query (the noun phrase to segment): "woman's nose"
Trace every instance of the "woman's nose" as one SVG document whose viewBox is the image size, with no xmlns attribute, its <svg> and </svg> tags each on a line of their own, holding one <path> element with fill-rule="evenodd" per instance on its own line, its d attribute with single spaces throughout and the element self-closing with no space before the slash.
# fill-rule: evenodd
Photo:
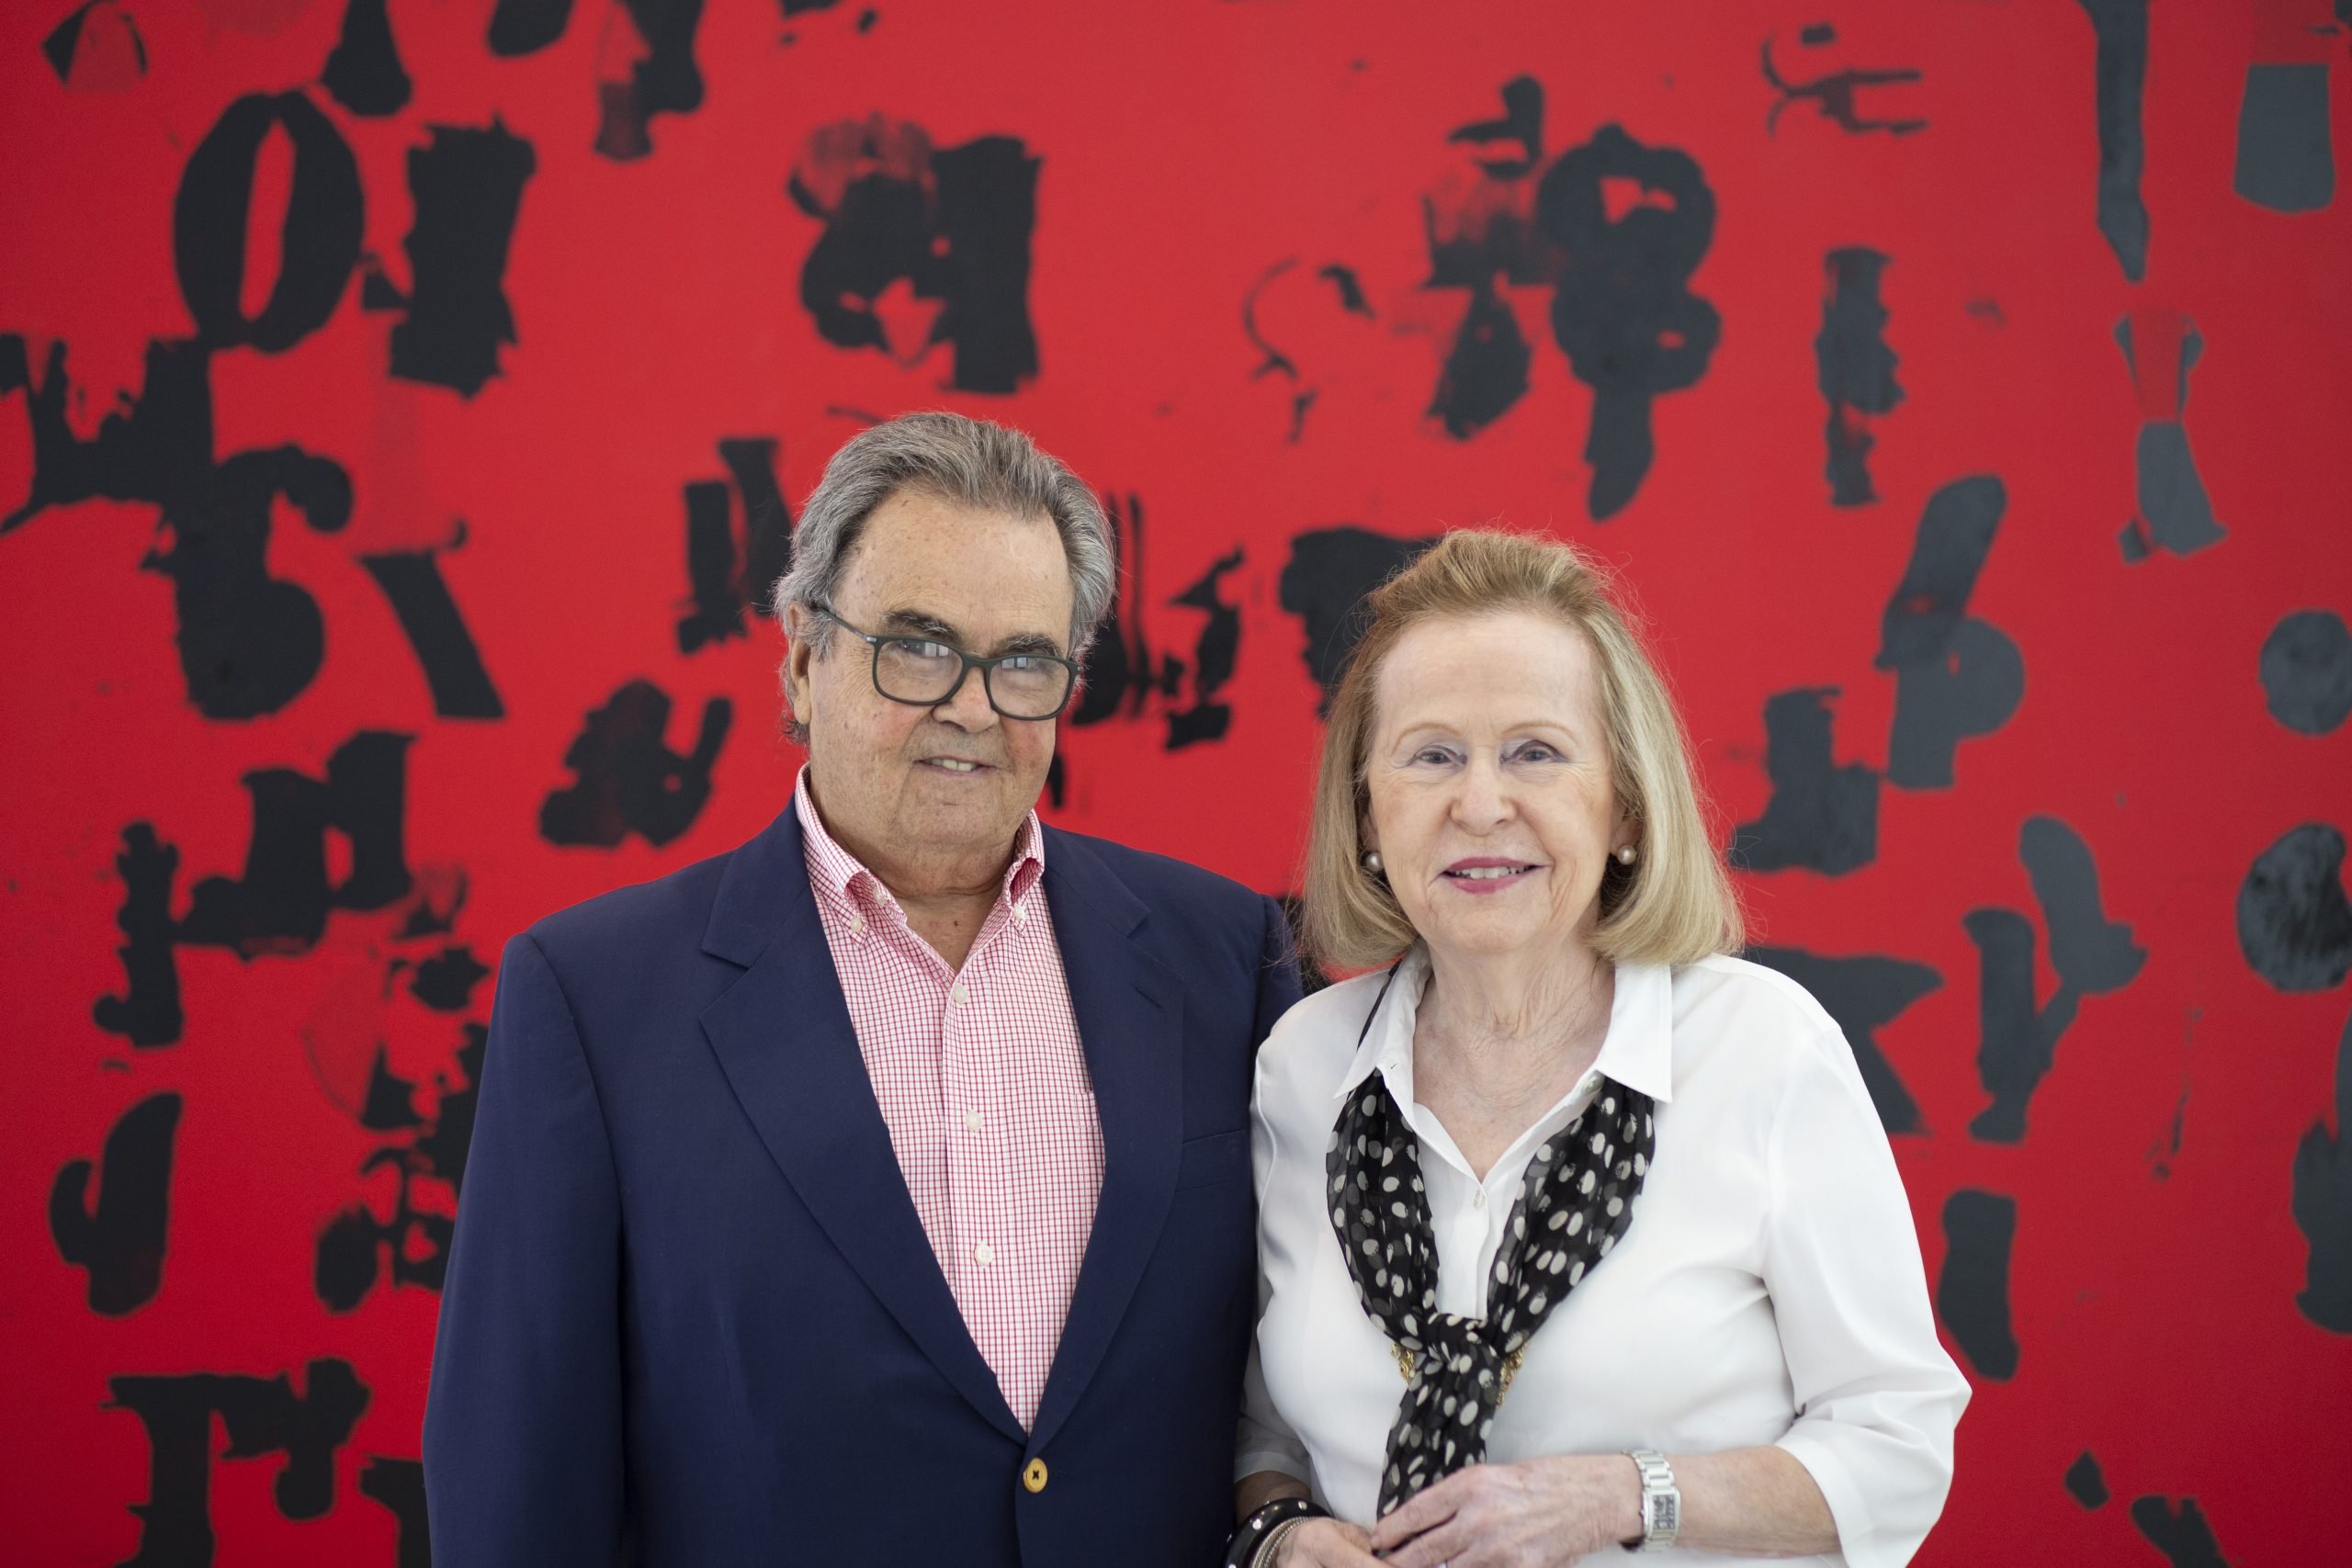
<svg viewBox="0 0 2352 1568">
<path fill-rule="evenodd" d="M 1491 758 L 1474 760 L 1461 773 L 1453 806 L 1453 816 L 1460 825 L 1475 830 L 1486 830 L 1509 818 L 1514 809 L 1508 784 L 1498 765 Z"/>
</svg>

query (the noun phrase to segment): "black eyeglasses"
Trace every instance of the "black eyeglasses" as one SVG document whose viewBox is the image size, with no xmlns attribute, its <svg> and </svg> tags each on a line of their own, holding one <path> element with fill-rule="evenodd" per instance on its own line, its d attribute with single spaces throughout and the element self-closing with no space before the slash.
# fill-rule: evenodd
<svg viewBox="0 0 2352 1568">
<path fill-rule="evenodd" d="M 935 706 L 953 700 L 971 671 L 978 670 L 990 707 L 1006 718 L 1034 721 L 1052 719 L 1066 707 L 1075 689 L 1080 667 L 1073 661 L 1055 655 L 1023 653 L 979 658 L 932 637 L 899 635 L 877 636 L 854 627 L 823 604 L 814 604 L 815 612 L 871 646 L 874 687 L 885 698 L 911 705 Z"/>
</svg>

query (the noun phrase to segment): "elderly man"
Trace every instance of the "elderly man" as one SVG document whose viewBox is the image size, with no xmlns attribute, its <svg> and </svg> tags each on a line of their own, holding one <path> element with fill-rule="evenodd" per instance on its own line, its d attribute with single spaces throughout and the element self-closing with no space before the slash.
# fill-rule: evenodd
<svg viewBox="0 0 2352 1568">
<path fill-rule="evenodd" d="M 1271 900 L 1187 865 L 1042 826 L 1034 811 L 1086 641 L 1108 611 L 1116 569 L 1102 514 L 1080 481 L 1015 431 L 943 413 L 882 423 L 842 447 L 808 503 L 775 603 L 789 637 L 785 694 L 808 758 L 788 808 L 735 852 L 549 917 L 506 947 L 443 1308 L 424 1438 L 434 1558 L 439 1568 L 767 1563 L 1213 1564 L 1227 1532 L 1236 1410 L 1256 1302 L 1248 1109 L 1252 1051 L 1298 991 L 1282 911 Z"/>
</svg>

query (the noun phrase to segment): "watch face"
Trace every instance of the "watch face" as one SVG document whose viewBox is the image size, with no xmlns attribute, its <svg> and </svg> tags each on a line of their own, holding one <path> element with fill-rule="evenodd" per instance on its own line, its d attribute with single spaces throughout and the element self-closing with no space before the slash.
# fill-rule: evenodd
<svg viewBox="0 0 2352 1568">
<path fill-rule="evenodd" d="M 1679 1529 L 1679 1493 L 1671 1491 L 1656 1495 L 1652 1533 L 1665 1540 L 1671 1540 Z"/>
</svg>

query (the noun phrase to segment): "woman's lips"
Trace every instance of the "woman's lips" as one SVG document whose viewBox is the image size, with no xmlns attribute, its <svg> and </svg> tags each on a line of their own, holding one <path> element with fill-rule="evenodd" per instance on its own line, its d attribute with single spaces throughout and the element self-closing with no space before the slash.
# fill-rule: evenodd
<svg viewBox="0 0 2352 1568">
<path fill-rule="evenodd" d="M 1495 894 L 1526 881 L 1543 868 L 1529 863 L 1487 859 L 1459 861 L 1442 873 L 1441 879 L 1449 886 L 1464 893 L 1479 896 Z"/>
</svg>

